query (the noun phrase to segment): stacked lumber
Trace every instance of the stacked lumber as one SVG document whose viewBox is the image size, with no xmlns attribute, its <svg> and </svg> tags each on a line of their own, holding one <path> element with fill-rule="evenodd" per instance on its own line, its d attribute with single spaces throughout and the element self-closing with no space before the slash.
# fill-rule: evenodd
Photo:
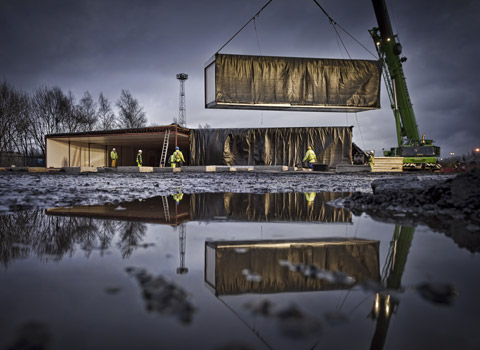
<svg viewBox="0 0 480 350">
<path fill-rule="evenodd" d="M 372 172 L 402 172 L 403 170 L 403 157 L 375 157 L 375 164 L 373 168 Z"/>
</svg>

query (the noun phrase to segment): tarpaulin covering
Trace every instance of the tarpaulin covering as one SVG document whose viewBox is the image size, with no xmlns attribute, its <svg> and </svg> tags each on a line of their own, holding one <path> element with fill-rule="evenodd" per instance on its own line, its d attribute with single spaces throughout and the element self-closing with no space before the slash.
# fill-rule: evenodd
<svg viewBox="0 0 480 350">
<path fill-rule="evenodd" d="M 316 111 L 343 112 L 357 112 L 380 108 L 381 62 L 368 60 L 334 59 L 233 55 L 217 54 L 212 61 L 207 63 L 205 70 L 205 102 L 206 108 L 224 108 L 249 109 Z"/>
<path fill-rule="evenodd" d="M 287 267 L 281 265 L 279 261 L 286 260 L 292 264 L 314 265 L 319 268 L 332 272 L 340 271 L 358 281 L 367 279 L 376 281 L 380 281 L 379 262 L 379 241 L 360 239 L 352 239 L 330 238 L 331 239 L 295 241 L 242 241 L 206 242 L 206 282 L 211 285 L 217 295 L 228 295 L 250 293 L 270 293 L 333 290 L 346 289 L 344 284 L 314 277 L 308 278 L 302 272 L 292 271 Z M 245 275 L 245 270 L 260 276 L 261 280 L 253 282 L 247 279 Z"/>
<path fill-rule="evenodd" d="M 343 208 L 336 208 L 327 204 L 327 202 L 350 195 L 350 193 L 335 193 L 331 192 L 313 193 L 293 193 L 273 193 L 259 194 L 237 193 L 211 193 L 191 194 L 190 201 L 190 218 L 201 221 L 209 221 L 216 217 L 222 217 L 230 221 L 253 222 L 305 222 L 328 223 L 351 223 L 352 217 L 350 211 Z"/>
<path fill-rule="evenodd" d="M 301 164 L 308 146 L 312 146 L 317 156 L 317 162 L 334 166 L 338 164 L 352 164 L 351 156 L 352 152 L 352 127 L 302 127 L 298 128 L 249 128 L 240 129 L 236 128 L 226 129 L 200 129 L 192 130 L 190 137 L 191 165 L 278 165 L 297 166 Z"/>
</svg>

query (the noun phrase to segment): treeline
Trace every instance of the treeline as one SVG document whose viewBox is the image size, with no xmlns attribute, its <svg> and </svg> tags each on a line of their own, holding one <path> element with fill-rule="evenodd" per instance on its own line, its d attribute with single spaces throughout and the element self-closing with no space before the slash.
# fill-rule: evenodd
<svg viewBox="0 0 480 350">
<path fill-rule="evenodd" d="M 78 102 L 72 92 L 65 93 L 58 87 L 41 87 L 30 95 L 13 87 L 5 79 L 0 84 L 0 153 L 15 153 L 23 155 L 45 155 L 46 150 L 45 141 L 45 135 L 49 134 L 79 132 L 97 130 L 106 130 L 122 128 L 136 128 L 146 126 L 147 122 L 146 114 L 138 102 L 128 90 L 122 90 L 121 95 L 115 103 L 117 110 L 116 115 L 112 108 L 112 104 L 101 92 L 95 100 L 87 90 Z"/>
</svg>

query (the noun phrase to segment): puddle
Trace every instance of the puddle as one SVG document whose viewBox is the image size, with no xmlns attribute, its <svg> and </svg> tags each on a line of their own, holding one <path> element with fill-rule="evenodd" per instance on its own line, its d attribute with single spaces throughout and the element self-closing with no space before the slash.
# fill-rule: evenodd
<svg viewBox="0 0 480 350">
<path fill-rule="evenodd" d="M 0 348 L 84 349 L 181 348 L 231 349 L 410 348 L 478 348 L 480 341 L 478 316 L 480 285 L 476 276 L 480 267 L 479 256 L 457 246 L 451 239 L 424 226 L 412 227 L 374 221 L 365 215 L 355 217 L 347 210 L 330 206 L 327 202 L 350 195 L 346 193 L 279 193 L 257 194 L 207 193 L 159 197 L 102 206 L 56 208 L 20 212 L 0 217 Z"/>
</svg>

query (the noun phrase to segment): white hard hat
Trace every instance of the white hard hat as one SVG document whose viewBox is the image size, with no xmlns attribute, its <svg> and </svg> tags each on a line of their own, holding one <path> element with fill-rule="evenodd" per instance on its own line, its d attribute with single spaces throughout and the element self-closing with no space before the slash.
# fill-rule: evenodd
<svg viewBox="0 0 480 350">
<path fill-rule="evenodd" d="M 142 150 L 137 151 L 140 153 L 142 153 Z"/>
<path fill-rule="evenodd" d="M 111 150 L 115 151 L 117 149 L 114 148 Z"/>
</svg>

